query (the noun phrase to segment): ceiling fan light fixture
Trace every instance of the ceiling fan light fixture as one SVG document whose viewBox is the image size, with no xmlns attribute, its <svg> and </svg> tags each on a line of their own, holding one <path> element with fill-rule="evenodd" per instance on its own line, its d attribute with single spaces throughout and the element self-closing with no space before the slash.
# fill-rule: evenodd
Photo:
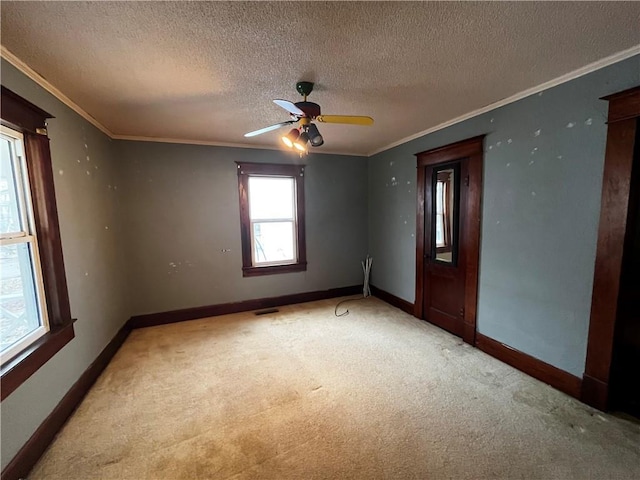
<svg viewBox="0 0 640 480">
<path fill-rule="evenodd" d="M 299 139 L 300 134 L 299 130 L 295 128 L 294 128 L 286 135 L 281 137 L 282 142 L 288 147 L 291 148 L 295 147 L 294 146 L 294 142 Z"/>
<path fill-rule="evenodd" d="M 306 152 L 307 150 L 307 144 L 309 140 L 309 136 L 307 132 L 303 132 L 298 138 L 297 140 L 293 142 L 293 145 L 298 151 L 302 152 Z"/>
<path fill-rule="evenodd" d="M 322 146 L 324 142 L 323 138 L 315 124 L 310 124 L 308 128 L 309 141 L 312 147 L 317 147 Z"/>
</svg>

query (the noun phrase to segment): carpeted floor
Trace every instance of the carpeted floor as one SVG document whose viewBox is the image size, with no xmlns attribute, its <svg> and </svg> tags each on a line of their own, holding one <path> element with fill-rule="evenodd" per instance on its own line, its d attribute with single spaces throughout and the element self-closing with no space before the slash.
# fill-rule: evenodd
<svg viewBox="0 0 640 480">
<path fill-rule="evenodd" d="M 28 478 L 32 479 L 368 479 L 520 479 L 640 479 L 640 425 L 608 415 L 602 414 L 490 357 L 437 328 L 416 319 L 372 297 L 349 305 L 350 315 L 338 319 L 333 314 L 336 299 L 279 308 L 281 312 L 262 316 L 244 313 L 134 331 Z"/>
</svg>

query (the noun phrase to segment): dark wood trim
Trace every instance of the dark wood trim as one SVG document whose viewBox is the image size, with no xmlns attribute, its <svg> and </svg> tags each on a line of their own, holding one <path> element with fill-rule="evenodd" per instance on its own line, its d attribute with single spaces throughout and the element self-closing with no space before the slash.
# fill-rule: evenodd
<svg viewBox="0 0 640 480">
<path fill-rule="evenodd" d="M 414 154 L 418 157 L 418 167 L 423 167 L 433 165 L 469 157 L 478 153 L 478 151 L 482 152 L 483 142 L 485 135 L 481 135 L 455 143 Z"/>
<path fill-rule="evenodd" d="M 575 398 L 580 398 L 581 386 L 582 382 L 580 378 L 502 343 L 479 333 L 476 333 L 476 347 L 503 362 L 508 364 L 521 371 Z"/>
<path fill-rule="evenodd" d="M 608 383 L 603 382 L 585 373 L 582 380 L 582 387 L 580 397 L 582 401 L 590 405 L 603 411 L 607 409 L 608 403 L 608 394 L 609 388 Z"/>
<path fill-rule="evenodd" d="M 626 232 L 635 140 L 635 132 L 640 114 L 640 86 L 604 98 L 609 101 L 609 123 L 605 156 L 598 237 L 591 308 L 583 391 L 581 397 L 583 402 L 605 411 L 608 407 L 609 379 L 613 354 L 615 326 L 617 315 L 618 301 L 624 244 Z"/>
<path fill-rule="evenodd" d="M 610 124 L 619 121 L 621 121 L 640 116 L 640 86 L 604 97 L 601 99 L 609 101 L 608 122 Z"/>
<path fill-rule="evenodd" d="M 416 289 L 414 305 L 414 316 L 418 318 L 422 319 L 424 314 L 423 310 L 424 304 L 424 262 L 425 248 L 429 249 L 424 242 L 429 240 L 425 238 L 425 217 L 424 213 L 427 206 L 425 200 L 427 196 L 426 187 L 426 173 L 425 168 L 418 166 L 417 171 L 417 207 L 416 230 Z"/>
<path fill-rule="evenodd" d="M 416 288 L 414 314 L 417 318 L 424 318 L 424 294 L 425 256 L 430 251 L 429 244 L 430 240 L 424 234 L 430 220 L 425 218 L 425 212 L 431 197 L 425 171 L 427 167 L 464 158 L 468 158 L 468 182 L 465 181 L 466 195 L 466 216 L 461 243 L 466 252 L 466 266 L 463 340 L 471 345 L 475 344 L 475 338 L 477 313 L 480 240 L 483 163 L 483 145 L 484 135 L 423 152 L 417 154 L 417 193 L 416 244 Z"/>
<path fill-rule="evenodd" d="M 482 137 L 476 145 L 476 152 L 469 157 L 468 168 L 468 183 L 466 195 L 467 208 L 465 222 L 465 233 L 462 241 L 466 254 L 465 304 L 463 340 L 471 345 L 475 345 L 478 297 L 479 267 L 482 201 L 483 165 L 483 154 Z"/>
<path fill-rule="evenodd" d="M 53 172 L 50 153 L 49 140 L 46 136 L 24 132 L 26 157 L 28 165 L 29 175 L 41 266 L 48 312 L 49 324 L 53 326 L 66 324 L 71 318 L 71 314 L 60 233 L 55 193 Z"/>
<path fill-rule="evenodd" d="M 283 164 L 263 163 L 241 162 L 235 162 L 238 166 L 238 175 L 254 175 L 275 176 L 294 177 L 303 175 L 306 165 L 304 164 Z"/>
<path fill-rule="evenodd" d="M 28 172 L 38 246 L 50 332 L 23 351 L 14 359 L 2 366 L 2 399 L 4 399 L 74 337 L 62 247 L 60 234 L 49 140 L 46 134 L 46 121 L 51 115 L 2 86 L 0 103 L 2 123 L 21 132 L 24 138 L 25 158 Z"/>
<path fill-rule="evenodd" d="M 16 480 L 25 478 L 47 448 L 73 412 L 129 335 L 130 331 L 128 324 L 125 324 L 70 389 L 67 393 L 1 473 L 0 480 Z"/>
<path fill-rule="evenodd" d="M 288 273 L 295 272 L 306 271 L 307 263 L 305 262 L 303 263 L 299 262 L 294 264 L 278 265 L 267 266 L 259 267 L 243 267 L 243 276 L 248 277 L 268 275 L 282 273 Z"/>
<path fill-rule="evenodd" d="M 352 295 L 362 293 L 362 286 L 358 285 L 325 290 L 309 292 L 273 297 L 264 298 L 221 304 L 197 307 L 179 310 L 134 316 L 129 321 L 129 325 L 132 329 L 148 327 L 191 320 L 248 311 L 258 310 L 280 306 L 307 302 Z"/>
<path fill-rule="evenodd" d="M 375 286 L 370 285 L 371 292 L 374 296 L 395 307 L 413 316 L 415 308 L 413 303 L 409 302 Z"/>
<path fill-rule="evenodd" d="M 66 325 L 54 327 L 48 332 L 33 343 L 15 357 L 2 365 L 1 372 L 1 386 L 0 388 L 1 400 L 3 400 L 16 390 L 19 386 L 41 367 L 69 342 L 74 338 L 73 320 Z"/>
<path fill-rule="evenodd" d="M 248 277 L 305 271 L 307 266 L 306 255 L 306 238 L 305 229 L 306 221 L 305 212 L 304 177 L 305 165 L 287 164 L 274 164 L 237 162 L 237 166 L 239 193 L 243 273 L 243 277 Z M 248 189 L 248 180 L 250 175 L 278 176 L 294 178 L 296 194 L 297 258 L 296 262 L 286 265 L 254 266 L 252 262 L 251 241 L 251 226 L 249 210 Z"/>
<path fill-rule="evenodd" d="M 608 131 L 599 228 L 595 268 L 585 374 L 608 385 L 613 348 L 615 323 L 617 315 L 617 305 L 628 208 L 633 150 L 635 137 L 635 119 L 610 124 Z M 597 405 L 598 408 L 606 409 L 606 405 Z"/>
<path fill-rule="evenodd" d="M 42 129 L 46 129 L 46 121 L 50 118 L 55 118 L 52 115 L 41 109 L 5 87 L 1 86 L 0 116 L 2 119 L 2 124 L 23 132 L 27 131 L 35 134 Z"/>
</svg>

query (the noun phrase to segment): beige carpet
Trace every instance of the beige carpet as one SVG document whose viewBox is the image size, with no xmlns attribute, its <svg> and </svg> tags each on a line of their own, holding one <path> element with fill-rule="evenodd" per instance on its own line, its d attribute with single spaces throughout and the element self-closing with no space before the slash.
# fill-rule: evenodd
<svg viewBox="0 0 640 480">
<path fill-rule="evenodd" d="M 280 313 L 262 316 L 244 313 L 134 331 L 68 423 L 28 478 L 33 479 L 389 479 L 519 479 L 640 479 L 640 426 L 594 410 L 488 356 L 435 327 L 414 318 L 374 298 L 349 304 L 350 315 L 336 319 L 333 312 L 337 299 L 280 308 Z"/>
</svg>

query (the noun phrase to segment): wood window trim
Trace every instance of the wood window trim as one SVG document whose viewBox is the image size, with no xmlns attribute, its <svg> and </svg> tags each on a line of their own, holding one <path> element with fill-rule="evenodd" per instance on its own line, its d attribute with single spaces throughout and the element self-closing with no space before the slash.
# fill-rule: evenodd
<svg viewBox="0 0 640 480">
<path fill-rule="evenodd" d="M 305 271 L 307 266 L 306 255 L 304 184 L 304 175 L 305 165 L 295 164 L 279 164 L 236 162 L 237 167 L 240 209 L 242 254 L 243 268 L 242 266 L 243 277 L 251 277 Z M 251 247 L 251 226 L 249 212 L 248 187 L 248 180 L 251 175 L 277 176 L 290 177 L 295 180 L 296 200 L 297 232 L 297 261 L 290 264 L 280 265 L 254 266 L 252 262 Z"/>
<path fill-rule="evenodd" d="M 424 299 L 425 252 L 425 209 L 426 187 L 425 167 L 465 158 L 469 158 L 468 174 L 469 180 L 467 190 L 467 215 L 466 222 L 463 228 L 465 235 L 459 241 L 464 242 L 464 246 L 467 251 L 465 287 L 463 341 L 475 346 L 476 340 L 480 235 L 482 182 L 483 164 L 483 143 L 485 135 L 481 135 L 449 145 L 422 152 L 416 154 L 417 158 L 417 207 L 416 230 L 416 288 L 414 308 L 414 317 L 423 318 Z"/>
<path fill-rule="evenodd" d="M 15 357 L 1 366 L 1 400 L 5 399 L 70 341 L 74 338 L 73 320 L 71 316 L 55 195 L 54 181 L 49 142 L 46 132 L 46 121 L 53 116 L 3 86 L 1 86 L 0 110 L 1 124 L 23 133 L 26 159 L 28 166 L 29 179 L 41 264 L 50 330 Z"/>
<path fill-rule="evenodd" d="M 608 409 L 609 399 L 609 385 L 613 353 L 624 245 L 626 232 L 632 172 L 636 128 L 640 128 L 640 86 L 604 97 L 609 103 L 607 141 L 605 154 L 598 236 L 585 369 L 582 385 L 581 400 L 590 405 L 603 410 Z"/>
</svg>

